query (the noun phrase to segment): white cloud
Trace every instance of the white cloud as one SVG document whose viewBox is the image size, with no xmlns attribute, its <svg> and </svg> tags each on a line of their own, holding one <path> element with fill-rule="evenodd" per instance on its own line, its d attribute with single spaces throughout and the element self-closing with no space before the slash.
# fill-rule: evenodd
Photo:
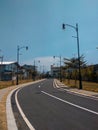
<svg viewBox="0 0 98 130">
<path fill-rule="evenodd" d="M 40 61 L 39 65 L 40 63 L 40 65 L 45 68 L 43 68 L 45 72 L 46 71 L 48 70 L 48 72 L 51 68 L 51 65 L 58 65 L 59 67 L 59 57 L 54 59 L 52 56 L 47 56 L 49 57 L 39 57 L 35 58 L 35 61 Z"/>
<path fill-rule="evenodd" d="M 31 59 L 33 60 L 25 61 L 26 64 L 30 64 L 34 65 L 34 61 L 35 61 L 35 65 L 38 66 L 38 71 L 39 69 L 42 73 L 42 71 L 47 72 L 45 71 L 50 71 L 51 67 L 51 65 L 56 64 L 57 61 L 58 63 L 58 58 L 55 58 L 55 60 L 52 56 L 49 56 L 45 57 L 38 57 Z M 39 61 L 40 61 L 40 62 L 39 63 Z"/>
<path fill-rule="evenodd" d="M 55 57 L 55 58 L 52 56 L 48 56 L 44 57 L 38 57 L 34 58 L 31 60 L 25 60 L 24 62 L 25 64 L 34 65 L 34 61 L 35 63 L 35 64 L 38 68 L 39 71 L 44 72 L 42 71 L 46 72 L 51 70 L 51 65 L 58 66 L 60 65 L 60 57 Z M 40 62 L 39 63 L 39 61 L 40 61 Z"/>
</svg>

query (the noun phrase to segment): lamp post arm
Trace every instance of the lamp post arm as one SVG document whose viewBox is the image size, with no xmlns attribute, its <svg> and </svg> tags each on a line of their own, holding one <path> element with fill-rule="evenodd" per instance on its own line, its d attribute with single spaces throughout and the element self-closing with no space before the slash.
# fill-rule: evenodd
<svg viewBox="0 0 98 130">
<path fill-rule="evenodd" d="M 76 27 L 72 25 L 68 24 L 65 24 L 65 25 L 75 29 L 76 31 Z"/>
</svg>

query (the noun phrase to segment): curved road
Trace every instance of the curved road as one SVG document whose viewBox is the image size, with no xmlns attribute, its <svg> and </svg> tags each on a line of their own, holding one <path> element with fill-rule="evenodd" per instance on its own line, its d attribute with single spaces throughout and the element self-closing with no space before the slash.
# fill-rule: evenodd
<svg viewBox="0 0 98 130">
<path fill-rule="evenodd" d="M 14 113 L 16 120 L 17 126 L 19 130 L 66 130 L 98 130 L 98 101 L 96 100 L 90 99 L 86 97 L 85 97 L 70 93 L 65 90 L 61 90 L 56 88 L 54 84 L 52 79 L 50 79 L 41 82 L 24 87 L 16 91 L 12 96 L 12 105 Z"/>
</svg>

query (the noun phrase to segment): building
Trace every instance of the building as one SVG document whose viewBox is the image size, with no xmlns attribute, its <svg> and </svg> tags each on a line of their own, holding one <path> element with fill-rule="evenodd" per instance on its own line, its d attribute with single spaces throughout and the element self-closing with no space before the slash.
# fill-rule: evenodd
<svg viewBox="0 0 98 130">
<path fill-rule="evenodd" d="M 51 66 L 51 76 L 54 78 L 59 78 L 60 76 L 60 67 L 56 67 L 52 65 Z"/>
<path fill-rule="evenodd" d="M 37 66 L 29 65 L 25 65 L 27 64 L 24 65 L 21 67 L 24 75 L 24 78 L 29 78 L 30 79 L 34 78 L 36 73 L 37 73 Z"/>
<path fill-rule="evenodd" d="M 3 81 L 16 80 L 17 75 L 18 73 L 18 77 L 20 80 L 25 79 L 33 79 L 34 77 L 34 80 L 37 75 L 37 66 L 29 65 L 25 65 L 21 66 L 18 64 L 16 63 L 18 62 L 1 62 L 0 65 L 0 81 Z M 18 66 L 18 70 L 17 68 Z"/>
<path fill-rule="evenodd" d="M 6 81 L 11 80 L 15 80 L 16 78 L 17 68 L 17 64 L 18 66 L 17 62 L 1 62 L 0 65 L 0 81 L 4 81 L 5 80 Z"/>
</svg>

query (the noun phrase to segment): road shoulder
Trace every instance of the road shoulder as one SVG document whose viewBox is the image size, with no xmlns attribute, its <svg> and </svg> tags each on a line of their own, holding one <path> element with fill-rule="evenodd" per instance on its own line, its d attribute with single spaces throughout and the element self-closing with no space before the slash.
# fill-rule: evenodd
<svg viewBox="0 0 98 130">
<path fill-rule="evenodd" d="M 55 82 L 55 86 L 60 89 L 63 89 L 64 91 L 64 89 L 69 92 L 76 94 L 78 94 L 84 96 L 90 97 L 96 100 L 97 99 L 98 101 L 98 93 L 96 92 L 87 91 L 82 89 L 72 88 L 67 86 L 59 81 L 60 80 L 55 79 L 54 82 Z"/>
</svg>

